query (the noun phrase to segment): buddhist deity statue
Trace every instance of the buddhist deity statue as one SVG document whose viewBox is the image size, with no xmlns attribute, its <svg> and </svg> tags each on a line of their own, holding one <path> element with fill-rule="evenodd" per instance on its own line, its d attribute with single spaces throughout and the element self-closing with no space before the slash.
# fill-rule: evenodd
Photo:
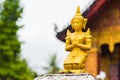
<svg viewBox="0 0 120 80">
<path fill-rule="evenodd" d="M 85 64 L 88 54 L 85 52 L 88 51 L 91 47 L 91 37 L 89 27 L 88 30 L 86 32 L 82 32 L 82 29 L 85 28 L 87 21 L 87 19 L 86 19 L 81 15 L 79 6 L 78 5 L 76 12 L 76 14 L 71 21 L 72 28 L 76 31 L 72 33 L 68 30 L 67 31 L 67 35 L 65 39 L 66 39 L 65 50 L 70 52 L 66 58 L 64 62 L 64 70 L 61 72 L 68 73 L 84 73 L 85 71 Z"/>
</svg>

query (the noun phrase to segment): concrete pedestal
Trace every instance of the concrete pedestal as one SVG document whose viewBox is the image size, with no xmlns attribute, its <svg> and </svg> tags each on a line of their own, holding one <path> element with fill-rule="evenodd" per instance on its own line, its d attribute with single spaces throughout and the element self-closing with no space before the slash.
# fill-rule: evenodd
<svg viewBox="0 0 120 80">
<path fill-rule="evenodd" d="M 80 74 L 47 74 L 41 77 L 38 77 L 33 80 L 99 80 L 97 79 L 91 75 L 86 73 L 82 73 Z"/>
</svg>

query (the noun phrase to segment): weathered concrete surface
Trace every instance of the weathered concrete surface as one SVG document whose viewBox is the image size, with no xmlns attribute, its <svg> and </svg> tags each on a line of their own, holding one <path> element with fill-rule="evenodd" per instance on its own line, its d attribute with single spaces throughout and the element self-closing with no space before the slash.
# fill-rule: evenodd
<svg viewBox="0 0 120 80">
<path fill-rule="evenodd" d="M 47 74 L 41 77 L 38 77 L 33 80 L 99 80 L 97 79 L 93 76 L 89 74 L 85 73 L 81 73 L 83 74 Z"/>
</svg>

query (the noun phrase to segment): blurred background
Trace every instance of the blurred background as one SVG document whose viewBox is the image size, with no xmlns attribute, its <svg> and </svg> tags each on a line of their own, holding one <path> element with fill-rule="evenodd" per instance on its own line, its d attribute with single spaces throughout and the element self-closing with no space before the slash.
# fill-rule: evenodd
<svg viewBox="0 0 120 80">
<path fill-rule="evenodd" d="M 64 49 L 66 31 L 68 28 L 71 32 L 75 32 L 71 28 L 70 21 L 73 17 L 75 14 L 77 6 L 80 6 L 81 12 L 82 13 L 84 17 L 88 19 L 88 21 L 85 31 L 89 28 L 91 29 L 91 33 L 93 37 L 93 41 L 92 48 L 88 53 L 89 53 L 88 59 L 86 62 L 86 70 L 90 73 L 95 76 L 100 75 L 102 75 L 102 77 L 106 77 L 106 80 L 119 80 L 120 68 L 120 13 L 120 1 L 118 0 L 113 0 L 115 1 L 109 0 L 68 0 L 70 1 L 62 0 L 27 0 L 0 0 L 0 80 L 32 80 L 37 76 L 39 76 L 48 73 L 56 73 L 60 70 L 63 69 L 63 64 L 64 60 L 68 53 Z"/>
</svg>

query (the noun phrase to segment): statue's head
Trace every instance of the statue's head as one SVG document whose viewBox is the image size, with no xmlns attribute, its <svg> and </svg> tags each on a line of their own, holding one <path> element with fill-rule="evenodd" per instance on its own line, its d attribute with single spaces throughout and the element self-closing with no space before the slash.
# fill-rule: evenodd
<svg viewBox="0 0 120 80">
<path fill-rule="evenodd" d="M 76 31 L 82 30 L 82 28 L 85 28 L 87 20 L 88 19 L 86 19 L 81 15 L 80 11 L 80 7 L 78 5 L 76 12 L 76 14 L 71 21 L 72 28 Z"/>
</svg>

